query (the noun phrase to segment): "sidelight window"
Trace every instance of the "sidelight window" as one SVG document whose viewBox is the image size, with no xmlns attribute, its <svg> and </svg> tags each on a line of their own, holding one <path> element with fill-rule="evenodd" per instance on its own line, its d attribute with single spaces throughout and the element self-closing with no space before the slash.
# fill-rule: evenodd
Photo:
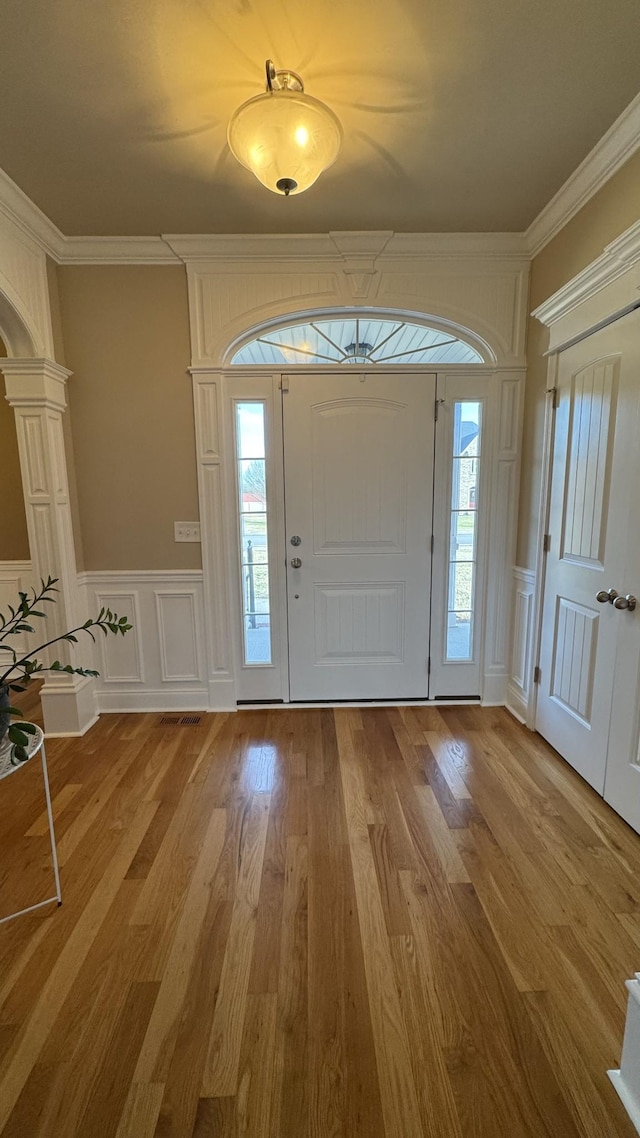
<svg viewBox="0 0 640 1138">
<path fill-rule="evenodd" d="M 482 407 L 481 402 L 467 401 L 456 401 L 453 406 L 453 438 L 451 480 L 450 534 L 446 647 L 446 660 L 451 661 L 469 661 L 474 657 L 474 621 L 478 526 L 477 504 L 481 455 L 481 429 Z"/>
<path fill-rule="evenodd" d="M 268 550 L 268 525 L 265 438 L 265 403 L 257 401 L 235 403 L 237 486 L 239 505 L 240 537 L 240 559 L 243 629 L 244 665 L 263 665 L 272 663 L 271 625 Z"/>
</svg>

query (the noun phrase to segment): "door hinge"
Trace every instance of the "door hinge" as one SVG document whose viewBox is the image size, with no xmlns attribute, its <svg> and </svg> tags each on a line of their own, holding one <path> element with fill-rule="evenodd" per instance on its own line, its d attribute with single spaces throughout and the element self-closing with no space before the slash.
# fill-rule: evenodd
<svg viewBox="0 0 640 1138">
<path fill-rule="evenodd" d="M 431 535 L 430 548 L 431 554 L 433 554 L 434 553 L 435 539 L 433 534 Z"/>
<path fill-rule="evenodd" d="M 427 663 L 427 673 L 429 677 L 431 673 L 431 657 L 429 657 Z"/>
<path fill-rule="evenodd" d="M 440 399 L 436 397 L 434 407 L 434 421 L 438 423 L 439 413 L 439 406 L 445 402 L 445 400 L 441 398 Z"/>
<path fill-rule="evenodd" d="M 546 533 L 543 537 L 543 552 L 546 553 L 550 552 L 551 548 L 551 535 Z"/>
<path fill-rule="evenodd" d="M 557 386 L 547 389 L 547 394 L 552 396 L 552 408 L 553 410 L 557 409 L 559 401 L 559 391 Z"/>
<path fill-rule="evenodd" d="M 541 682 L 542 674 L 540 666 L 536 665 L 533 672 L 533 683 L 538 684 Z"/>
<path fill-rule="evenodd" d="M 284 394 L 289 392 L 289 375 L 282 375 L 280 385 L 281 390 Z"/>
</svg>

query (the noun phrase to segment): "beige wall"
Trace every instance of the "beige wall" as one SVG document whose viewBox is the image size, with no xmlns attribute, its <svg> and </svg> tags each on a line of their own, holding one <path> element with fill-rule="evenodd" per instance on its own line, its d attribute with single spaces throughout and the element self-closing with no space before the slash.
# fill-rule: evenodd
<svg viewBox="0 0 640 1138">
<path fill-rule="evenodd" d="M 198 520 L 198 508 L 191 381 L 187 371 L 190 359 L 186 271 L 182 266 L 61 266 L 57 273 L 66 366 L 74 373 L 69 385 L 70 416 L 85 566 L 86 570 L 188 569 L 201 567 L 200 545 L 174 543 L 173 520 Z"/>
<path fill-rule="evenodd" d="M 0 509 L 0 561 L 13 560 L 28 560 L 30 555 L 17 441 L 14 412 L 4 397 L 4 381 L 0 375 L 0 492 L 2 496 L 2 505 Z M 0 338 L 0 357 L 6 357 L 7 353 L 4 342 Z"/>
<path fill-rule="evenodd" d="M 534 309 L 600 255 L 606 245 L 640 218 L 640 151 L 638 151 L 532 261 L 530 285 L 530 310 Z M 544 416 L 545 391 L 547 386 L 547 361 L 544 354 L 548 346 L 548 331 L 536 320 L 529 318 L 527 354 L 528 364 L 524 430 L 517 563 L 525 568 L 534 568 L 536 560 L 536 543 L 541 471 L 541 457 Z"/>
</svg>

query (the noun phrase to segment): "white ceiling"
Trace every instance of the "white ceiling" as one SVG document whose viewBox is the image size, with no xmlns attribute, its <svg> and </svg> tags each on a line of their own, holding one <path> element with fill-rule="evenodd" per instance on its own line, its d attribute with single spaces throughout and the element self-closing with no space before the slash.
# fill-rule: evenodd
<svg viewBox="0 0 640 1138">
<path fill-rule="evenodd" d="M 0 165 L 66 234 L 253 233 L 378 229 L 432 232 L 523 231 L 640 89 L 640 20 L 638 0 L 357 0 L 71 0 L 3 0 L 0 45 Z M 307 193 L 286 200 L 269 193 L 231 157 L 226 146 L 226 124 L 236 106 L 262 89 L 265 57 L 302 73 L 307 91 L 329 103 L 343 121 L 344 149 L 335 166 Z"/>
</svg>

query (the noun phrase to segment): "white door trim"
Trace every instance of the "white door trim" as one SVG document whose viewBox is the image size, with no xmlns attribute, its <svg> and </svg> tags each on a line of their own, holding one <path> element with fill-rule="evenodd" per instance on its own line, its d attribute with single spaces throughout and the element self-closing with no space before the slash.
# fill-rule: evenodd
<svg viewBox="0 0 640 1138">
<path fill-rule="evenodd" d="M 531 676 L 540 662 L 546 557 L 543 541 L 548 530 L 554 436 L 555 388 L 559 353 L 569 344 L 598 330 L 605 324 L 621 317 L 640 304 L 640 220 L 604 248 L 604 253 L 531 313 L 550 330 L 550 349 L 548 355 L 547 390 L 545 411 L 536 548 L 535 581 L 533 599 L 533 628 L 529 669 Z M 524 716 L 526 725 L 535 731 L 538 685 L 532 682 Z"/>
<path fill-rule="evenodd" d="M 227 406 L 229 384 L 268 375 L 276 385 L 282 376 L 300 371 L 299 366 L 276 373 L 265 367 L 222 369 L 205 366 L 190 369 L 193 387 L 197 468 L 203 565 L 204 636 L 209 710 L 235 710 L 237 705 L 238 641 L 236 558 L 236 514 L 233 504 L 234 456 Z M 482 700 L 487 705 L 504 705 L 509 672 L 512 571 L 515 549 L 524 379 L 525 369 L 484 366 L 438 365 L 438 375 L 490 375 L 489 413 L 494 435 L 489 476 L 491 483 L 488 548 L 487 553 L 483 659 Z M 415 367 L 385 367 L 386 372 L 416 372 Z M 333 370 L 313 368 L 318 372 Z"/>
</svg>

